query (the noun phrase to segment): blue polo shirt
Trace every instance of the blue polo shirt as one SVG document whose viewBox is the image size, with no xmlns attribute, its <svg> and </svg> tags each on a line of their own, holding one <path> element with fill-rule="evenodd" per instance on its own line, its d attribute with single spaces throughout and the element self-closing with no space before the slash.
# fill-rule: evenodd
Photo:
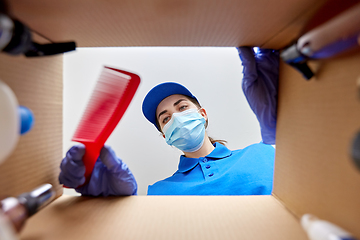
<svg viewBox="0 0 360 240">
<path fill-rule="evenodd" d="M 172 176 L 163 180 L 159 181 L 148 187 L 148 195 L 270 195 L 272 191 L 275 149 L 270 145 L 260 143 L 251 145 L 243 149 L 232 151 L 223 145 L 218 143 L 214 143 L 215 148 L 209 155 L 199 158 L 188 158 L 183 155 L 180 158 L 178 169 Z"/>
</svg>

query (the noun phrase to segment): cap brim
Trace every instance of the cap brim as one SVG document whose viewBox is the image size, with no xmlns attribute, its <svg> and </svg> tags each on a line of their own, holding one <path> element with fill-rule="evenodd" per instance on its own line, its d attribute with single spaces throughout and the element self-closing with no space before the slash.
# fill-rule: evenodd
<svg viewBox="0 0 360 240">
<path fill-rule="evenodd" d="M 142 109 L 144 116 L 152 123 L 157 127 L 156 124 L 156 111 L 157 107 L 162 100 L 169 96 L 176 94 L 181 94 L 187 96 L 188 96 L 197 100 L 188 89 L 181 85 L 181 84 L 173 82 L 165 82 L 167 83 L 162 83 L 158 85 L 151 89 L 145 97 L 143 102 Z"/>
</svg>

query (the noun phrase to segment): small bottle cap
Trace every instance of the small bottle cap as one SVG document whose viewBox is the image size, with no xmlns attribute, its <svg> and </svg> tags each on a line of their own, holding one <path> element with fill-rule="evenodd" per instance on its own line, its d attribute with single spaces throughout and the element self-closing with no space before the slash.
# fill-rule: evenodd
<svg viewBox="0 0 360 240">
<path fill-rule="evenodd" d="M 20 130 L 20 134 L 22 135 L 28 132 L 32 129 L 34 122 L 34 117 L 32 111 L 28 108 L 23 106 L 19 106 L 18 110 L 20 119 L 20 125 L 21 123 Z"/>
</svg>

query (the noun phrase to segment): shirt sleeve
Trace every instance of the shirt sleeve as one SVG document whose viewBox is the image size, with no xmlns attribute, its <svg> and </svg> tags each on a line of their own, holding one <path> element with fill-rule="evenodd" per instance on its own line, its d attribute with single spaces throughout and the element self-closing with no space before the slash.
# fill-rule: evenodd
<svg viewBox="0 0 360 240">
<path fill-rule="evenodd" d="M 255 54 L 254 50 L 250 47 L 239 47 L 238 50 L 243 67 L 243 73 L 242 88 L 246 98 L 252 110 L 255 114 L 260 124 L 261 132 L 263 143 L 270 144 L 275 144 L 276 134 L 277 109 L 279 65 L 279 55 L 278 51 L 270 49 L 261 49 Z"/>
</svg>

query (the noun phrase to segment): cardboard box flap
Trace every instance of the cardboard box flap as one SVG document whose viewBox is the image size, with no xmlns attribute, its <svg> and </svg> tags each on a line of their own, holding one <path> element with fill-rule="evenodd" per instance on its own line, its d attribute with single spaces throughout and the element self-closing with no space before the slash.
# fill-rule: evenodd
<svg viewBox="0 0 360 240">
<path fill-rule="evenodd" d="M 58 178 L 60 162 L 62 158 L 62 56 L 49 57 L 34 59 L 28 59 L 24 57 L 17 57 L 0 54 L 0 79 L 8 85 L 15 94 L 20 105 L 23 105 L 31 109 L 34 115 L 34 124 L 32 130 L 26 134 L 19 137 L 19 141 L 14 151 L 0 166 L 0 195 L 1 199 L 9 196 L 16 196 L 24 192 L 27 192 L 45 183 L 51 183 L 56 189 L 59 196 L 62 194 L 62 188 L 58 182 Z"/>
<path fill-rule="evenodd" d="M 135 0 L 121 1 L 111 0 L 106 2 L 99 0 L 90 1 L 84 0 L 66 0 L 60 1 L 48 0 L 24 1 L 16 0 L 10 2 L 14 15 L 26 23 L 33 29 L 55 41 L 62 41 L 75 40 L 79 47 L 139 46 L 234 46 L 247 45 L 260 46 L 266 43 L 266 47 L 273 48 L 279 48 L 292 41 L 311 14 L 326 0 L 317 1 L 307 0 L 295 0 L 291 1 L 281 0 L 238 1 L 230 0 L 198 0 L 194 1 L 186 0 Z M 282 32 L 281 38 L 274 37 Z"/>
<path fill-rule="evenodd" d="M 63 196 L 30 219 L 21 235 L 21 239 L 25 240 L 36 239 L 85 239 L 89 240 L 106 239 L 241 239 L 307 240 L 306 235 L 298 223 L 297 219 L 291 214 L 272 196 L 206 196 L 143 196 L 103 198 L 68 197 Z"/>
<path fill-rule="evenodd" d="M 350 153 L 355 134 L 360 130 L 360 102 L 358 93 L 357 82 L 360 76 L 359 64 L 360 60 L 360 52 L 354 52 L 331 59 L 310 63 L 316 75 L 308 82 L 294 69 L 282 63 L 280 67 L 279 99 L 274 186 L 273 194 L 283 202 L 285 206 L 300 217 L 303 213 L 311 213 L 345 228 L 360 237 L 360 229 L 358 224 L 360 220 L 360 172 L 352 161 Z"/>
</svg>

